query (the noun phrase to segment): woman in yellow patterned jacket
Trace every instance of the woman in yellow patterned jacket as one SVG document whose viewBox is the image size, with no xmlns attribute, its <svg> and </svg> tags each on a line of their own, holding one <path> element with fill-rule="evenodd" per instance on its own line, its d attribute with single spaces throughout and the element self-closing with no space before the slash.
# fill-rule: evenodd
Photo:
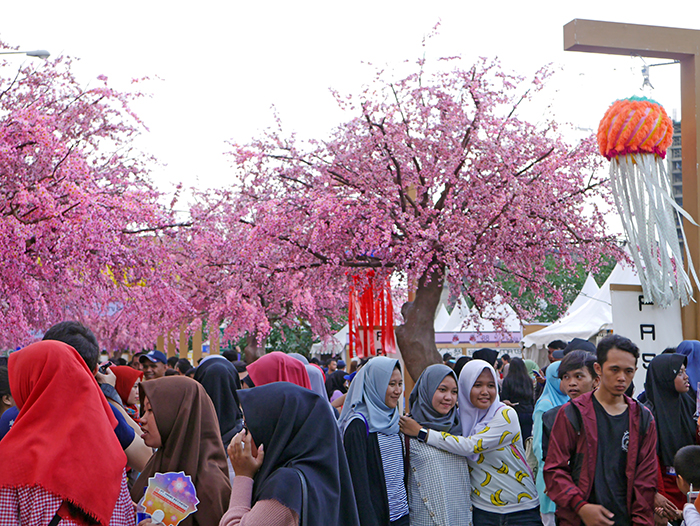
<svg viewBox="0 0 700 526">
<path fill-rule="evenodd" d="M 427 431 L 425 442 L 430 445 L 467 458 L 471 475 L 473 514 L 473 523 L 482 526 L 489 526 L 507 523 L 522 526 L 542 526 L 539 510 L 539 503 L 533 475 L 525 459 L 524 447 L 518 418 L 514 409 L 499 401 L 496 373 L 491 365 L 481 360 L 472 360 L 462 369 L 459 379 L 459 411 L 463 436 L 456 436 L 446 432 Z M 401 417 L 401 429 L 407 436 L 417 436 L 421 430 L 420 425 L 410 418 Z"/>
</svg>

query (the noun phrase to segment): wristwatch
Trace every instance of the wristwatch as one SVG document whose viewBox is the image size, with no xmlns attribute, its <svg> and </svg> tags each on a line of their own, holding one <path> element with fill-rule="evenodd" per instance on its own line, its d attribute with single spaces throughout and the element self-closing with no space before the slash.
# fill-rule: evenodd
<svg viewBox="0 0 700 526">
<path fill-rule="evenodd" d="M 425 443 L 427 441 L 428 431 L 427 429 L 423 428 L 422 427 L 418 433 L 417 438 L 420 441 Z"/>
</svg>

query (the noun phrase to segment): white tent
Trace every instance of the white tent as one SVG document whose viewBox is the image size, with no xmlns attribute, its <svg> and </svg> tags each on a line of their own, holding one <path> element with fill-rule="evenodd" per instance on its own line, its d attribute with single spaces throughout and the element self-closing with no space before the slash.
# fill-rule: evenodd
<svg viewBox="0 0 700 526">
<path fill-rule="evenodd" d="M 461 294 L 447 321 L 442 327 L 439 332 L 459 332 L 463 330 L 463 326 L 465 322 L 471 314 L 471 312 L 464 297 Z"/>
<path fill-rule="evenodd" d="M 441 303 L 435 318 L 434 323 L 434 330 L 437 332 L 441 331 L 444 326 L 446 325 L 450 318 L 450 315 L 447 310 L 444 304 Z"/>
<path fill-rule="evenodd" d="M 612 328 L 612 314 L 610 288 L 611 284 L 622 284 L 639 285 L 640 282 L 634 267 L 623 262 L 619 262 L 601 288 L 587 301 L 575 310 L 569 313 L 549 326 L 525 336 L 522 341 L 524 348 L 529 350 L 531 347 L 542 348 L 555 339 L 569 341 L 575 338 L 589 339 L 601 330 Z"/>
<path fill-rule="evenodd" d="M 349 327 L 347 324 L 328 340 L 313 344 L 310 352 L 312 356 L 323 354 L 331 354 L 335 355 L 343 352 L 348 339 Z"/>
<path fill-rule="evenodd" d="M 500 298 L 496 298 L 496 303 L 486 306 L 480 314 L 476 308 L 472 306 L 471 313 L 472 319 L 470 319 L 468 324 L 462 330 L 466 332 L 495 332 L 497 329 L 494 324 L 493 319 L 503 319 L 503 330 L 510 332 L 519 332 L 522 328 L 520 320 L 514 310 L 507 304 L 499 304 Z"/>
<path fill-rule="evenodd" d="M 575 311 L 584 304 L 600 290 L 591 273 L 589 273 L 580 292 L 575 299 L 567 309 L 564 315 L 567 315 Z"/>
</svg>

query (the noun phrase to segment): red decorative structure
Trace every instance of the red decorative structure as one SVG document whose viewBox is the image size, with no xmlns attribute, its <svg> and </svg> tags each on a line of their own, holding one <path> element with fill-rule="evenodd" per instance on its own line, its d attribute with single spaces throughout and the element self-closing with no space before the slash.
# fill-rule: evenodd
<svg viewBox="0 0 700 526">
<path fill-rule="evenodd" d="M 349 295 L 349 345 L 351 358 L 357 357 L 361 358 L 396 352 L 396 345 L 394 333 L 393 306 L 391 295 L 391 290 L 388 278 L 380 282 L 374 279 L 374 271 L 369 271 L 366 285 L 360 285 L 360 276 L 354 276 Z M 374 333 L 375 328 L 380 329 L 381 349 L 377 349 L 375 344 Z"/>
</svg>

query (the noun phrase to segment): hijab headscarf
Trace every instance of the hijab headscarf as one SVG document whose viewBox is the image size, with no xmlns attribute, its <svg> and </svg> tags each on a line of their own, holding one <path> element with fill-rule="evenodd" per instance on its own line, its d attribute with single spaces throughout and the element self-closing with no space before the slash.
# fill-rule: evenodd
<svg viewBox="0 0 700 526">
<path fill-rule="evenodd" d="M 143 378 L 143 372 L 135 369 L 129 366 L 111 366 L 110 370 L 115 374 L 116 378 L 115 388 L 125 407 L 131 391 L 136 381 Z"/>
<path fill-rule="evenodd" d="M 314 392 L 324 399 L 328 400 L 324 382 L 323 373 L 321 369 L 311 364 L 305 366 L 310 382 L 312 391 Z"/>
<path fill-rule="evenodd" d="M 239 408 L 236 393 L 241 387 L 238 372 L 231 362 L 225 359 L 205 360 L 195 369 L 194 379 L 202 385 L 212 401 L 218 420 L 220 433 L 224 447 L 228 445 L 235 434 L 243 428 L 243 416 Z"/>
<path fill-rule="evenodd" d="M 261 357 L 247 367 L 248 374 L 255 386 L 260 386 L 279 381 L 287 381 L 308 389 L 312 389 L 305 366 L 300 361 L 284 353 L 278 351 L 274 351 Z"/>
<path fill-rule="evenodd" d="M 84 361 L 72 347 L 59 341 L 48 340 L 32 344 L 10 355 L 8 364 L 10 387 L 19 412 L 12 427 L 0 444 L 0 456 L 3 460 L 0 476 L 0 487 L 38 486 L 69 503 L 80 512 L 101 525 L 108 526 L 120 492 L 126 457 L 114 432 L 117 422 L 108 403 Z M 84 455 L 86 450 L 91 450 L 96 446 L 108 454 L 100 455 L 99 463 Z"/>
<path fill-rule="evenodd" d="M 492 367 L 495 366 L 498 357 L 498 353 L 496 350 L 488 348 L 483 348 L 478 350 L 473 353 L 473 358 L 485 361 L 491 365 Z"/>
<path fill-rule="evenodd" d="M 535 376 L 534 372 L 535 370 L 539 370 L 539 368 L 536 362 L 530 359 L 525 359 L 524 362 L 529 376 L 534 380 Z"/>
<path fill-rule="evenodd" d="M 304 364 L 304 365 L 308 365 L 309 363 L 308 359 L 304 356 L 299 353 L 288 353 L 288 355 L 298 360 Z"/>
<path fill-rule="evenodd" d="M 459 381 L 459 414 L 462 427 L 462 436 L 470 436 L 476 434 L 485 428 L 500 408 L 504 406 L 500 401 L 498 393 L 498 384 L 496 372 L 490 364 L 482 360 L 472 360 L 465 365 L 460 374 Z M 479 409 L 474 406 L 470 399 L 470 393 L 476 381 L 484 370 L 488 370 L 493 377 L 494 382 L 496 386 L 496 394 L 494 402 L 486 409 Z M 475 454 L 473 458 L 478 458 Z"/>
<path fill-rule="evenodd" d="M 549 365 L 546 369 L 546 382 L 542 394 L 535 405 L 534 413 L 542 412 L 543 413 L 555 407 L 560 406 L 569 401 L 569 397 L 562 392 L 560 388 L 560 381 L 558 374 L 559 367 L 561 362 L 557 361 Z"/>
<path fill-rule="evenodd" d="M 325 388 L 328 398 L 332 396 L 335 391 L 339 391 L 343 394 L 347 393 L 347 389 L 345 386 L 345 376 L 348 374 L 343 370 L 336 370 L 336 371 L 328 375 L 325 382 Z"/>
<path fill-rule="evenodd" d="M 325 381 L 322 369 L 309 363 L 306 357 L 298 353 L 289 353 L 288 355 L 304 364 L 306 370 L 309 377 L 311 388 L 311 390 L 323 398 L 327 398 L 325 387 Z"/>
<path fill-rule="evenodd" d="M 328 403 L 308 390 L 286 382 L 278 382 L 260 387 L 239 391 L 239 397 L 248 428 L 256 445 L 264 445 L 264 461 L 254 479 L 253 503 L 262 500 L 275 499 L 301 516 L 302 500 L 301 488 L 297 474 L 289 468 L 296 468 L 302 471 L 307 481 L 308 493 L 306 522 L 310 526 L 357 526 L 359 522 L 350 474 L 339 431 L 334 417 L 328 409 Z"/>
<path fill-rule="evenodd" d="M 687 357 L 686 371 L 689 378 L 690 388 L 692 393 L 696 392 L 698 382 L 700 382 L 700 341 L 696 340 L 685 340 L 680 343 L 676 349 L 676 352 Z"/>
<path fill-rule="evenodd" d="M 425 427 L 438 431 L 444 431 L 454 435 L 461 435 L 461 429 L 457 407 L 453 407 L 451 411 L 445 415 L 440 414 L 432 405 L 433 396 L 441 383 L 447 376 L 452 376 L 457 384 L 457 377 L 451 368 L 442 364 L 434 364 L 426 368 L 420 376 L 409 397 L 412 418 Z"/>
<path fill-rule="evenodd" d="M 135 369 L 129 366 L 111 366 L 110 369 L 115 374 L 116 378 L 115 388 L 120 398 L 127 413 L 136 423 L 140 423 L 139 410 L 135 404 L 128 404 L 128 399 L 134 385 L 137 380 L 143 380 L 143 372 Z"/>
<path fill-rule="evenodd" d="M 139 387 L 142 406 L 145 396 L 149 399 L 157 427 L 163 444 L 150 459 L 131 490 L 132 499 L 138 503 L 143 496 L 149 478 L 159 473 L 183 471 L 191 477 L 199 498 L 198 510 L 181 522 L 181 526 L 217 526 L 224 512 L 228 509 L 231 489 L 225 452 L 214 407 L 203 386 L 192 379 L 182 376 L 169 376 L 142 382 Z"/>
<path fill-rule="evenodd" d="M 682 447 L 695 444 L 695 429 L 696 425 L 693 416 L 695 409 L 695 402 L 688 393 L 680 393 L 675 390 L 674 381 L 680 369 L 686 362 L 686 357 L 679 354 L 663 354 L 655 357 L 649 364 L 645 385 L 647 398 L 656 422 L 658 435 L 657 450 L 664 466 L 673 466 L 674 455 Z"/>
<path fill-rule="evenodd" d="M 369 433 L 380 432 L 384 434 L 396 434 L 399 430 L 399 412 L 398 407 L 391 409 L 385 403 L 387 389 L 394 369 L 399 366 L 398 360 L 379 356 L 369 360 L 359 371 L 350 385 L 338 423 L 343 436 L 348 425 L 354 418 L 365 418 L 369 427 Z"/>
<path fill-rule="evenodd" d="M 475 358 L 473 358 L 468 356 L 460 356 L 462 357 L 458 358 L 453 369 L 457 377 L 459 378 L 462 368 L 470 361 Z"/>
</svg>

